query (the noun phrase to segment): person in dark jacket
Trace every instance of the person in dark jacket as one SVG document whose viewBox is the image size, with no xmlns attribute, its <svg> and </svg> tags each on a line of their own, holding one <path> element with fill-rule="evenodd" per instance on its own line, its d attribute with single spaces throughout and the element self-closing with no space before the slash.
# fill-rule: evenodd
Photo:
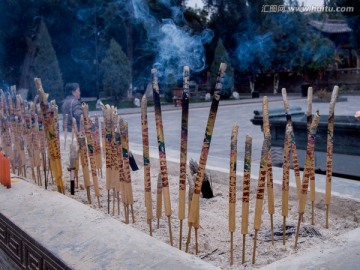
<svg viewBox="0 0 360 270">
<path fill-rule="evenodd" d="M 82 112 L 82 107 L 80 101 L 80 95 L 81 95 L 79 83 L 71 82 L 71 83 L 67 83 L 65 86 L 65 91 L 67 95 L 67 96 L 64 101 L 62 107 L 63 118 L 64 120 L 67 113 L 68 117 L 68 122 L 67 129 L 70 133 L 72 130 L 72 118 L 76 119 L 77 126 L 79 130 L 80 123 L 80 119 Z"/>
</svg>

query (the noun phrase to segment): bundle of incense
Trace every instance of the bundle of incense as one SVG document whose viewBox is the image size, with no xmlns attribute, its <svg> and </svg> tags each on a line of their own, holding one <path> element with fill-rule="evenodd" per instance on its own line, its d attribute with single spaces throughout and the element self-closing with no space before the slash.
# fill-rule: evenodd
<svg viewBox="0 0 360 270">
<path fill-rule="evenodd" d="M 299 216 L 296 235 L 295 242 L 295 251 L 297 248 L 297 244 L 300 227 L 301 220 L 305 210 L 306 202 L 307 195 L 309 182 L 310 172 L 312 168 L 310 167 L 313 165 L 312 160 L 314 153 L 315 143 L 315 139 L 318 125 L 320 118 L 319 112 L 317 111 L 313 118 L 308 137 L 307 147 L 306 154 L 304 170 L 302 183 L 302 187 L 300 195 L 298 213 L 299 211 Z"/>
<path fill-rule="evenodd" d="M 189 67 L 184 65 L 183 74 L 183 82 L 182 105 L 182 109 L 181 132 L 180 158 L 180 165 L 179 188 L 179 194 L 178 211 L 178 215 L 180 222 L 179 250 L 183 249 L 182 248 L 182 235 L 183 221 L 185 218 L 185 211 L 186 189 L 186 180 L 187 174 L 186 176 L 187 162 L 187 152 L 188 130 L 188 126 L 189 104 L 189 76 L 190 78 L 189 71 Z"/>
<path fill-rule="evenodd" d="M 95 130 L 94 131 L 94 138 L 95 150 L 96 164 L 97 168 L 100 173 L 101 177 L 103 177 L 102 170 L 102 166 L 101 147 L 100 139 L 99 122 L 99 118 L 97 114 L 96 113 L 94 120 L 94 126 Z"/>
<path fill-rule="evenodd" d="M 246 135 L 245 146 L 244 168 L 243 185 L 242 208 L 242 213 L 241 232 L 243 236 L 243 241 L 242 260 L 242 264 L 246 263 L 245 262 L 245 247 L 246 235 L 248 232 L 249 207 L 250 193 L 251 168 L 251 157 L 252 141 L 252 137 L 248 134 Z"/>
<path fill-rule="evenodd" d="M 157 227 L 159 230 L 160 226 L 160 219 L 162 215 L 162 180 L 161 173 L 159 173 L 157 181 L 157 192 L 156 209 Z"/>
<path fill-rule="evenodd" d="M 296 145 L 294 132 L 293 131 L 292 121 L 291 114 L 290 114 L 288 101 L 286 89 L 282 87 L 282 94 L 284 105 L 287 121 L 287 123 L 291 125 L 292 134 L 291 135 L 292 142 L 291 146 L 292 160 L 294 168 L 294 172 L 295 176 L 297 190 L 298 200 L 300 197 L 301 183 L 300 176 L 300 172 L 298 160 Z"/>
<path fill-rule="evenodd" d="M 41 109 L 43 114 L 44 123 L 44 127 L 47 139 L 48 150 L 50 158 L 53 171 L 55 178 L 56 183 L 58 192 L 63 193 L 65 192 L 63 179 L 62 178 L 62 168 L 60 152 L 59 146 L 57 141 L 56 132 L 53 123 L 53 118 L 51 113 L 49 109 L 48 100 L 48 95 L 44 92 L 40 78 L 36 78 L 34 79 L 38 95 L 39 95 Z"/>
<path fill-rule="evenodd" d="M 283 245 L 285 245 L 286 237 L 286 218 L 288 215 L 288 209 L 289 187 L 290 165 L 291 138 L 291 136 L 292 128 L 288 122 L 286 129 L 284 143 L 284 157 L 283 168 L 282 189 L 282 205 L 283 227 Z"/>
<path fill-rule="evenodd" d="M 188 247 L 190 242 L 191 234 L 191 229 L 194 225 L 196 235 L 197 230 L 196 225 L 200 223 L 199 218 L 200 220 L 199 214 L 200 210 L 199 205 L 199 201 L 202 184 L 204 177 L 205 169 L 211 141 L 214 126 L 218 107 L 220 99 L 220 93 L 221 91 L 225 73 L 227 67 L 225 63 L 221 63 L 217 77 L 217 81 L 212 101 L 207 124 L 201 152 L 197 175 L 196 174 L 195 188 L 192 200 L 191 201 L 190 211 L 188 219 L 189 223 L 188 238 L 186 245 L 186 251 L 188 251 Z"/>
<path fill-rule="evenodd" d="M 314 210 L 315 196 L 316 198 L 315 191 L 315 163 L 314 156 L 312 156 L 312 161 L 311 159 L 312 164 L 310 174 L 310 198 L 312 205 L 312 217 L 311 219 L 312 225 L 315 225 L 314 218 Z M 310 129 L 312 121 L 312 105 L 313 93 L 313 89 L 314 88 L 310 87 L 308 88 L 307 101 L 308 101 L 307 106 L 306 114 L 307 120 L 307 130 L 308 134 L 310 133 Z"/>
<path fill-rule="evenodd" d="M 254 224 L 255 235 L 254 236 L 254 242 L 253 251 L 252 264 L 255 264 L 256 247 L 257 241 L 257 235 L 259 230 L 261 226 L 261 222 L 263 202 L 265 189 L 265 183 L 267 172 L 267 166 L 268 154 L 270 147 L 271 141 L 271 137 L 269 132 L 268 131 L 265 135 L 262 147 L 261 155 L 261 159 L 258 179 L 258 183 L 256 201 L 255 209 Z"/>
<path fill-rule="evenodd" d="M 76 148 L 75 144 L 71 144 L 70 147 L 70 160 L 68 170 L 70 173 L 70 189 L 71 195 L 74 195 L 75 193 L 75 166 L 76 152 Z"/>
<path fill-rule="evenodd" d="M 274 245 L 274 240 L 273 219 L 273 215 L 275 211 L 274 203 L 274 199 L 273 178 L 272 164 L 271 149 L 271 145 L 270 145 L 268 154 L 267 165 L 267 184 L 268 206 L 268 211 L 270 216 L 271 226 L 271 235 L 272 245 Z M 268 107 L 268 100 L 267 96 L 264 96 L 262 105 L 263 107 L 263 128 L 264 134 L 271 131 L 270 130 L 269 118 Z"/>
<path fill-rule="evenodd" d="M 325 194 L 326 216 L 326 222 L 325 227 L 328 228 L 328 216 L 329 208 L 331 201 L 331 195 L 332 173 L 333 151 L 333 144 L 334 122 L 334 113 L 335 105 L 338 94 L 339 88 L 338 86 L 334 86 L 334 87 L 331 98 L 329 111 L 328 122 L 327 148 L 326 172 L 326 189 Z"/>
<path fill-rule="evenodd" d="M 230 149 L 230 161 L 229 184 L 229 221 L 230 243 L 230 265 L 233 265 L 234 260 L 233 255 L 233 235 L 235 231 L 236 227 L 236 178 L 237 156 L 237 146 L 238 126 L 235 122 L 232 129 Z"/>
<path fill-rule="evenodd" d="M 122 147 L 123 157 L 123 161 L 124 181 L 125 179 L 124 186 L 124 194 L 125 199 L 126 211 L 125 215 L 127 225 L 129 222 L 129 205 L 131 209 L 133 224 L 135 221 L 133 206 L 134 201 L 133 199 L 133 195 L 131 179 L 131 175 L 129 161 L 129 154 L 128 133 L 128 123 L 121 118 L 120 119 L 120 130 Z"/>
<path fill-rule="evenodd" d="M 105 132 L 105 137 L 104 135 L 105 141 L 105 150 L 106 172 L 106 187 L 108 195 L 108 214 L 110 214 L 110 195 L 111 183 L 112 161 L 112 143 L 111 145 L 113 133 L 112 132 L 112 110 L 110 106 L 111 105 L 107 105 L 103 107 L 103 112 Z"/>
<path fill-rule="evenodd" d="M 165 214 L 168 218 L 169 233 L 170 239 L 170 244 L 173 245 L 172 233 L 171 228 L 171 216 L 172 212 L 171 207 L 170 193 L 169 188 L 167 166 L 166 159 L 165 144 L 163 128 L 162 119 L 159 88 L 157 73 L 156 69 L 152 69 L 151 72 L 153 76 L 153 80 L 152 84 L 153 90 L 153 94 L 155 113 L 156 126 L 158 142 L 159 157 L 161 174 L 162 176 L 162 189 L 164 200 Z"/>
<path fill-rule="evenodd" d="M 87 143 L 88 152 L 89 154 L 90 164 L 92 175 L 96 197 L 97 197 L 99 209 L 101 207 L 100 200 L 100 196 L 99 185 L 96 170 L 95 158 L 94 153 L 94 148 L 93 139 L 91 135 L 90 129 L 91 125 L 91 121 L 89 117 L 88 104 L 84 103 L 82 105 L 85 132 Z"/>
<path fill-rule="evenodd" d="M 150 164 L 149 141 L 148 127 L 147 110 L 147 99 L 145 94 L 141 101 L 141 118 L 142 132 L 143 154 L 144 177 L 144 188 L 145 200 L 145 204 L 147 215 L 147 221 L 149 225 L 150 236 L 152 236 L 152 222 L 153 214 L 152 209 L 151 186 Z"/>
<path fill-rule="evenodd" d="M 68 114 L 65 114 L 65 116 L 63 120 L 63 124 L 64 140 L 64 149 L 66 149 L 67 138 L 68 128 Z"/>
<path fill-rule="evenodd" d="M 118 123 L 118 117 L 117 110 L 114 106 L 114 108 L 112 108 L 112 123 L 113 123 L 111 132 L 113 133 L 112 138 L 111 147 L 112 145 L 111 152 L 112 150 L 111 157 L 111 162 L 112 166 L 111 171 L 111 187 L 113 191 L 113 202 L 112 215 L 116 214 L 115 213 L 115 202 L 117 197 L 116 194 L 116 187 L 118 183 L 119 185 L 119 169 L 117 159 L 118 161 L 118 144 L 115 137 L 115 128 L 117 121 Z"/>
</svg>

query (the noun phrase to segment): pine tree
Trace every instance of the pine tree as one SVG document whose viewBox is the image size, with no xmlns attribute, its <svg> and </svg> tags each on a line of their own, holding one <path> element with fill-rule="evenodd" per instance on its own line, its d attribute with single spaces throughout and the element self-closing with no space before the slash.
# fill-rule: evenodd
<svg viewBox="0 0 360 270">
<path fill-rule="evenodd" d="M 55 99 L 57 103 L 61 101 L 64 96 L 62 75 L 60 70 L 59 65 L 56 54 L 51 42 L 51 38 L 45 23 L 41 20 L 38 32 L 37 39 L 37 45 L 36 52 L 33 65 L 34 77 L 38 77 L 41 78 L 42 82 L 45 92 L 49 93 L 49 101 Z M 34 91 L 32 88 L 29 94 L 29 98 L 34 98 Z"/>
<path fill-rule="evenodd" d="M 130 63 L 128 59 L 122 49 L 120 45 L 113 39 L 111 39 L 109 48 L 106 53 L 105 57 L 101 63 L 100 67 L 100 71 L 103 77 L 102 79 L 104 92 L 108 96 L 114 96 L 117 100 L 121 98 L 126 96 L 129 86 L 131 82 L 131 70 Z"/>
<path fill-rule="evenodd" d="M 225 74 L 222 92 L 222 96 L 226 97 L 230 97 L 231 93 L 233 89 L 234 81 L 234 70 L 232 66 L 231 65 L 231 61 L 228 53 L 221 40 L 220 38 L 217 45 L 217 46 L 215 50 L 214 60 L 213 60 L 210 71 L 211 73 L 211 84 L 213 88 L 216 84 L 216 80 L 219 68 L 221 63 L 223 63 L 227 64 L 227 68 Z"/>
</svg>

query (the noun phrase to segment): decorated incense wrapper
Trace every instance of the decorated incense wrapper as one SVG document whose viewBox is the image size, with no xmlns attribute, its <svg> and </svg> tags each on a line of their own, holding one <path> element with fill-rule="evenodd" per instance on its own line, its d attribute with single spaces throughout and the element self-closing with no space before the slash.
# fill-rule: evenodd
<svg viewBox="0 0 360 270">
<path fill-rule="evenodd" d="M 292 128 L 290 124 L 288 123 L 286 127 L 285 137 L 284 142 L 284 157 L 283 168 L 282 189 L 282 205 L 283 227 L 283 245 L 285 245 L 286 227 L 286 218 L 288 215 L 288 208 L 289 192 L 289 188 L 290 166 L 290 162 L 291 140 L 291 136 Z"/>
<path fill-rule="evenodd" d="M 194 193 L 191 202 L 190 211 L 188 219 L 189 223 L 190 223 L 188 235 L 188 239 L 190 240 L 191 228 L 195 223 L 199 223 L 199 201 L 202 184 L 204 177 L 205 169 L 211 141 L 214 126 L 216 118 L 217 111 L 220 99 L 220 94 L 222 87 L 226 69 L 226 64 L 221 62 L 217 78 L 217 82 L 215 88 L 210 110 L 207 124 L 203 142 L 198 169 L 196 176 Z M 189 242 L 187 242 L 187 250 L 188 248 Z"/>
<path fill-rule="evenodd" d="M 77 154 L 76 153 L 76 145 L 72 143 L 70 146 L 70 159 L 68 171 L 70 172 L 70 189 L 71 195 L 74 195 L 75 193 L 75 162 Z"/>
<path fill-rule="evenodd" d="M 243 183 L 242 206 L 242 212 L 241 229 L 241 233 L 243 236 L 243 243 L 242 262 L 244 265 L 245 261 L 245 244 L 246 234 L 248 233 L 249 215 L 250 190 L 251 170 L 251 162 L 252 142 L 252 138 L 248 133 L 246 136 L 245 143 L 245 147 L 244 168 Z"/>
<path fill-rule="evenodd" d="M 231 235 L 230 244 L 230 250 L 231 254 L 230 259 L 230 265 L 234 264 L 233 263 L 233 233 L 235 232 L 236 226 L 236 179 L 237 157 L 237 146 L 238 126 L 235 122 L 232 129 L 231 137 L 230 150 L 230 161 L 229 184 L 229 231 Z"/>
<path fill-rule="evenodd" d="M 305 211 L 306 201 L 308 189 L 311 167 L 313 164 L 312 159 L 313 159 L 315 144 L 315 139 L 318 125 L 320 118 L 319 112 L 317 111 L 313 118 L 312 122 L 308 136 L 308 141 L 307 145 L 305 162 L 304 169 L 302 184 L 302 187 L 300 195 L 298 211 L 299 213 L 299 217 L 295 242 L 295 250 L 297 247 L 297 243 L 300 227 L 301 220 L 303 215 Z"/>
<path fill-rule="evenodd" d="M 273 219 L 273 215 L 275 211 L 274 200 L 273 178 L 272 163 L 271 149 L 271 145 L 270 145 L 268 154 L 267 167 L 267 178 L 266 184 L 267 184 L 268 206 L 268 211 L 270 215 L 271 225 L 271 235 L 272 243 L 274 246 L 274 240 Z M 263 109 L 263 130 L 265 135 L 268 131 L 270 133 L 269 115 L 268 110 L 268 100 L 267 96 L 264 96 L 262 105 Z"/>
<path fill-rule="evenodd" d="M 35 78 L 34 80 L 39 97 L 41 110 L 43 114 L 44 125 L 44 129 L 46 134 L 49 156 L 50 154 L 50 163 L 55 176 L 56 183 L 58 192 L 63 193 L 65 192 L 64 187 L 64 183 L 62 177 L 62 169 L 60 151 L 58 142 L 56 134 L 56 130 L 53 124 L 53 119 L 52 114 L 49 109 L 48 100 L 48 94 L 44 92 L 40 78 Z"/>
<path fill-rule="evenodd" d="M 90 164 L 93 181 L 94 184 L 95 194 L 98 200 L 98 206 L 101 207 L 100 202 L 100 193 L 99 186 L 96 169 L 96 165 L 94 153 L 94 145 L 90 130 L 91 126 L 91 124 L 89 116 L 88 105 L 84 102 L 82 105 L 84 124 L 85 132 L 87 143 L 88 152 L 90 161 Z"/>
<path fill-rule="evenodd" d="M 142 132 L 143 154 L 144 177 L 144 183 L 145 205 L 147 214 L 147 218 L 150 228 L 150 235 L 152 235 L 152 231 L 151 222 L 153 215 L 152 209 L 151 186 L 150 164 L 149 141 L 148 127 L 147 110 L 147 99 L 144 94 L 141 101 L 141 120 Z"/>
<path fill-rule="evenodd" d="M 334 112 L 336 100 L 338 96 L 339 87 L 338 86 L 334 86 L 334 87 L 331 98 L 329 110 L 328 123 L 327 147 L 326 172 L 326 189 L 325 194 L 326 216 L 326 222 L 325 227 L 328 228 L 328 214 L 329 208 L 331 201 L 331 195 L 332 173 L 333 151 L 333 145 L 334 123 Z"/>
<path fill-rule="evenodd" d="M 156 208 L 156 216 L 158 224 L 157 224 L 158 226 L 157 227 L 159 228 L 159 223 L 160 219 L 162 216 L 162 180 L 161 173 L 159 173 L 157 181 L 157 191 Z"/>
<path fill-rule="evenodd" d="M 292 141 L 291 148 L 292 158 L 294 169 L 295 178 L 296 184 L 297 189 L 298 199 L 300 198 L 301 182 L 300 177 L 300 171 L 297 153 L 295 137 L 293 130 L 291 114 L 290 114 L 288 101 L 286 89 L 282 87 L 282 94 L 284 105 L 287 121 L 291 126 L 292 133 L 291 136 L 291 143 Z"/>
<path fill-rule="evenodd" d="M 181 251 L 182 247 L 182 223 L 185 218 L 185 211 L 186 189 L 186 183 L 187 173 L 186 175 L 187 167 L 187 153 L 188 131 L 188 127 L 189 105 L 189 96 L 190 98 L 189 89 L 189 79 L 190 75 L 188 66 L 184 66 L 183 71 L 183 81 L 182 104 L 182 109 L 181 132 L 180 158 L 180 166 L 179 189 L 178 215 L 180 222 L 180 227 L 179 248 Z"/>
<path fill-rule="evenodd" d="M 123 194 L 124 195 L 124 184 L 125 182 L 123 158 L 123 153 L 121 137 L 120 130 L 120 126 L 118 122 L 117 129 L 114 134 L 117 145 L 117 158 L 116 162 L 118 163 L 118 178 L 116 186 L 116 190 L 119 192 L 122 192 Z M 123 197 L 124 200 L 124 196 L 121 197 Z"/>
<path fill-rule="evenodd" d="M 255 209 L 254 224 L 254 228 L 255 232 L 254 241 L 253 253 L 252 264 L 256 263 L 255 262 L 256 248 L 257 234 L 261 226 L 262 214 L 262 210 L 265 191 L 265 184 L 267 173 L 267 168 L 268 152 L 270 148 L 271 140 L 270 132 L 266 132 L 265 135 L 262 147 L 261 156 L 260 167 L 259 172 L 258 183 L 256 199 Z"/>
<path fill-rule="evenodd" d="M 153 80 L 152 84 L 153 90 L 153 95 L 155 111 L 155 115 L 156 127 L 158 143 L 159 157 L 161 174 L 162 178 L 162 189 L 164 202 L 165 214 L 168 218 L 170 241 L 171 246 L 173 244 L 172 240 L 171 223 L 171 216 L 172 212 L 171 207 L 170 193 L 169 188 L 167 167 L 166 158 L 165 144 L 163 128 L 162 119 L 159 88 L 157 73 L 156 69 L 152 69 L 151 72 L 153 76 Z"/>
</svg>

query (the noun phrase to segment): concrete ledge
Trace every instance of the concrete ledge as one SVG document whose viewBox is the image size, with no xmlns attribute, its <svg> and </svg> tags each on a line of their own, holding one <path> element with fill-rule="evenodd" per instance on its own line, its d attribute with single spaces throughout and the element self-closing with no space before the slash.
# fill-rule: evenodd
<svg viewBox="0 0 360 270">
<path fill-rule="evenodd" d="M 219 269 L 214 266 L 205 262 L 198 258 L 168 245 L 128 226 L 98 211 L 56 192 L 47 191 L 27 182 L 20 180 L 12 184 L 12 189 L 0 188 L 0 211 L 2 218 L 2 224 L 6 223 L 10 230 L 16 230 L 16 227 L 21 230 L 17 235 L 27 237 L 40 246 L 39 250 L 34 252 L 42 257 L 47 251 L 54 256 L 59 264 L 63 264 L 63 268 L 44 267 L 44 263 L 38 266 L 35 262 L 30 269 L 153 269 Z M 24 251 L 22 244 L 24 240 L 20 237 L 17 241 L 18 245 L 12 245 L 14 250 L 19 250 L 19 254 Z M 28 269 L 22 262 L 20 269 Z"/>
</svg>

